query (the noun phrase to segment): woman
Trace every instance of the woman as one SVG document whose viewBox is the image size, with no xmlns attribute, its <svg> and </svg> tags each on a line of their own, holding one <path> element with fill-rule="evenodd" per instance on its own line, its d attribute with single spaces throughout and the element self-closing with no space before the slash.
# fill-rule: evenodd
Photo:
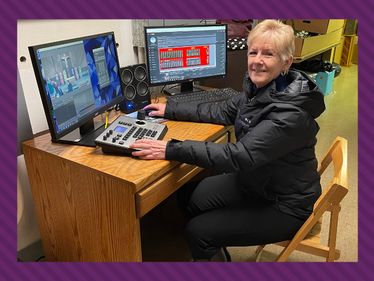
<svg viewBox="0 0 374 281">
<path fill-rule="evenodd" d="M 325 109 L 323 96 L 312 81 L 305 74 L 289 69 L 292 63 L 294 47 L 294 33 L 291 27 L 275 20 L 266 20 L 259 23 L 248 36 L 248 72 L 245 78 L 244 92 L 229 100 L 216 104 L 202 104 L 197 107 L 186 104 L 154 104 L 147 106 L 156 115 L 172 119 L 235 125 L 237 143 L 220 144 L 192 141 L 161 141 L 139 140 L 132 147 L 143 150 L 132 153 L 143 159 L 168 159 L 213 169 L 222 174 L 205 178 L 194 190 L 188 204 L 188 209 L 193 217 L 187 224 L 186 233 L 192 256 L 196 260 L 210 260 L 225 246 L 247 246 L 272 243 L 292 238 L 297 231 L 311 213 L 315 202 L 321 192 L 320 182 L 314 148 L 319 127 L 315 120 Z"/>
</svg>

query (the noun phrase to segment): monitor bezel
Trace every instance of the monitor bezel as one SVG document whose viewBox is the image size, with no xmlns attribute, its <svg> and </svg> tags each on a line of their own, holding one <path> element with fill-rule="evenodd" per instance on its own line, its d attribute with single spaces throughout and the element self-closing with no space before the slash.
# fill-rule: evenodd
<svg viewBox="0 0 374 281">
<path fill-rule="evenodd" d="M 227 50 L 228 28 L 227 24 L 210 24 L 208 25 L 181 25 L 159 26 L 148 26 L 144 27 L 145 50 L 146 54 L 146 59 L 147 69 L 149 80 L 149 85 L 151 86 L 155 86 L 175 84 L 198 81 L 211 78 L 225 78 L 227 75 L 227 62 L 228 52 Z M 212 27 L 214 26 L 224 26 L 225 28 L 226 47 L 225 50 L 225 74 L 212 75 L 200 77 L 170 81 L 166 81 L 154 83 L 151 80 L 150 70 L 149 65 L 149 54 L 148 49 L 147 30 L 150 29 L 154 29 L 159 28 L 163 29 L 180 28 L 208 27 Z"/>
<path fill-rule="evenodd" d="M 115 36 L 113 31 L 108 32 L 90 35 L 69 39 L 45 43 L 28 47 L 39 91 L 47 121 L 49 129 L 53 142 L 57 142 L 63 137 L 75 130 L 80 128 L 80 127 L 104 112 L 110 108 L 121 102 L 124 98 L 121 82 L 119 85 L 120 88 L 119 95 L 108 103 L 100 108 L 97 109 L 93 112 L 81 119 L 76 123 L 72 126 L 58 133 L 54 125 L 53 118 L 51 110 L 54 109 L 49 105 L 48 98 L 48 94 L 45 90 L 45 82 L 42 75 L 41 70 L 38 64 L 37 59 L 37 50 L 43 48 L 55 46 L 94 38 L 102 36 L 107 36 L 112 35 L 116 58 L 116 64 L 117 62 L 119 80 L 121 80 L 120 73 L 120 67 L 116 41 Z"/>
</svg>

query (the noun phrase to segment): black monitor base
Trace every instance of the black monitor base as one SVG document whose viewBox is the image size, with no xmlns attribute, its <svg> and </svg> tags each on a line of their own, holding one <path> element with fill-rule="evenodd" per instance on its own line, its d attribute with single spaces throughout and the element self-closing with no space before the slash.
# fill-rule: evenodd
<svg viewBox="0 0 374 281">
<path fill-rule="evenodd" d="M 164 90 L 164 92 L 168 95 L 172 95 L 170 96 L 181 94 L 185 94 L 193 92 L 197 92 L 202 91 L 202 89 L 193 85 L 193 82 L 184 82 L 179 85 Z"/>
<path fill-rule="evenodd" d="M 56 140 L 51 140 L 54 142 L 59 143 L 70 144 L 79 145 L 83 146 L 96 147 L 95 140 L 105 129 L 104 123 L 101 122 L 95 123 L 94 129 L 87 132 L 82 133 L 82 129 L 78 128 L 64 136 Z"/>
</svg>

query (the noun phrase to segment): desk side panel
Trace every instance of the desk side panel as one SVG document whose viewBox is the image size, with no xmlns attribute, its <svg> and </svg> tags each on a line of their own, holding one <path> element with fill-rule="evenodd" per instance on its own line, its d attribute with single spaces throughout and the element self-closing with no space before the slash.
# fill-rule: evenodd
<svg viewBox="0 0 374 281">
<path fill-rule="evenodd" d="M 123 181 L 56 156 L 28 146 L 24 146 L 25 158 L 42 238 L 43 248 L 48 261 L 90 261 L 94 262 L 107 261 L 141 261 L 141 249 L 139 221 L 136 217 L 134 190 Z"/>
</svg>

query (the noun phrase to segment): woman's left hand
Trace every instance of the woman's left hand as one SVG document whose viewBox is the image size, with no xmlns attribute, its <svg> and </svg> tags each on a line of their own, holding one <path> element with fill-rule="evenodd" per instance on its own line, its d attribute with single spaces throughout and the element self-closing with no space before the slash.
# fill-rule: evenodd
<svg viewBox="0 0 374 281">
<path fill-rule="evenodd" d="M 140 149 L 137 151 L 132 152 L 132 155 L 135 156 L 139 157 L 140 159 L 153 160 L 161 160 L 165 159 L 165 155 L 167 142 L 165 141 L 156 140 L 144 139 L 140 139 L 130 145 L 130 148 L 136 149 Z"/>
</svg>

